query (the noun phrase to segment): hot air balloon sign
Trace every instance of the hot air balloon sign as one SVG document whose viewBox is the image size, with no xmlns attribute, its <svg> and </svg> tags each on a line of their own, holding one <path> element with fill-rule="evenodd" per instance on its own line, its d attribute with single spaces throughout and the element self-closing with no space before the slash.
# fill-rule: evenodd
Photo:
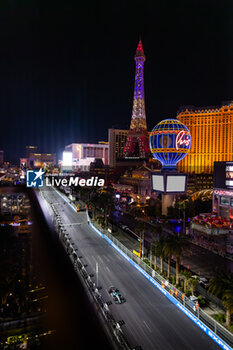
<svg viewBox="0 0 233 350">
<path fill-rule="evenodd" d="M 177 119 L 167 119 L 162 121 L 155 126 L 150 134 L 149 145 L 150 145 L 150 149 L 154 157 L 155 158 L 160 161 L 162 165 L 162 169 L 167 170 L 175 170 L 177 163 L 185 157 L 189 151 L 191 147 L 191 135 L 187 127 Z"/>
</svg>

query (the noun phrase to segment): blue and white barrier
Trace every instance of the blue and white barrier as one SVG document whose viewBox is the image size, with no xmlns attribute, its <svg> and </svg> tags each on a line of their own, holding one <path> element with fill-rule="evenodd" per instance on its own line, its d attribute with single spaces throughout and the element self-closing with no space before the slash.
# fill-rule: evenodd
<svg viewBox="0 0 233 350">
<path fill-rule="evenodd" d="M 98 230 L 92 223 L 88 214 L 86 210 L 87 220 L 92 228 L 97 234 L 103 238 L 116 250 L 133 266 L 142 274 L 158 289 L 180 310 L 187 316 L 206 334 L 220 346 L 224 350 L 232 350 L 232 348 L 228 345 L 218 336 L 213 332 L 201 321 L 194 315 L 190 311 L 168 292 L 145 271 L 137 264 L 130 258 L 118 247 L 105 235 Z M 54 189 L 71 208 L 76 212 L 76 210 L 72 204 L 58 191 L 53 187 Z"/>
<path fill-rule="evenodd" d="M 175 305 L 193 321 L 196 325 L 222 348 L 222 349 L 227 350 L 232 350 L 232 348 L 228 345 L 219 337 L 214 333 L 201 321 L 196 317 L 183 305 L 168 292 L 157 282 L 145 271 L 130 258 L 118 247 L 106 236 L 101 233 L 90 221 L 90 226 L 100 235 L 107 240 L 110 245 L 114 247 L 124 258 L 142 274 L 158 289 Z"/>
</svg>

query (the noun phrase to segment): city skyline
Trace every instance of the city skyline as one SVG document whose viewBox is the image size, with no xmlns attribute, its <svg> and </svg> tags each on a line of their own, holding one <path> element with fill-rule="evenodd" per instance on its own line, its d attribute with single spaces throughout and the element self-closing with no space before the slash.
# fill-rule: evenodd
<svg viewBox="0 0 233 350">
<path fill-rule="evenodd" d="M 141 5 L 137 3 L 121 3 L 115 8 L 103 3 L 89 7 L 83 4 L 78 7 L 49 2 L 45 9 L 42 4 L 18 4 L 13 2 L 11 6 L 5 6 L 1 14 L 3 30 L 1 31 L 2 47 L 0 61 L 3 72 L 0 85 L 1 97 L 0 112 L 2 116 L 2 127 L 4 131 L 0 146 L 5 152 L 5 159 L 17 163 L 26 145 L 37 145 L 43 152 L 58 153 L 58 160 L 65 145 L 74 142 L 94 142 L 107 139 L 108 128 L 129 129 L 133 98 L 134 74 L 134 62 L 133 58 L 140 34 L 147 57 L 145 72 L 145 101 L 148 129 L 151 130 L 161 120 L 168 117 L 176 117 L 178 108 L 183 105 L 206 106 L 217 106 L 226 100 L 231 100 L 233 95 L 232 24 L 230 17 L 232 5 L 226 2 L 226 6 L 220 7 L 217 2 L 212 2 L 210 7 L 206 4 L 188 4 L 184 2 L 155 5 L 149 1 Z"/>
<path fill-rule="evenodd" d="M 39 0 L 29 1 L 7 0 L 0 5 L 0 104 L 1 126 L 0 151 L 0 347 L 8 350 L 25 348 L 29 350 L 64 349 L 100 349 L 145 350 L 190 349 L 233 350 L 233 18 L 233 3 L 228 0 L 207 2 L 167 1 L 92 1 L 86 2 Z"/>
</svg>

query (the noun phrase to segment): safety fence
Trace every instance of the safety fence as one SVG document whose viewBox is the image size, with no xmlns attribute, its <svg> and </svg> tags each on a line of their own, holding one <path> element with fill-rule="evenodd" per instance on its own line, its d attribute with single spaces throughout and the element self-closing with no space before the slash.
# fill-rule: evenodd
<svg viewBox="0 0 233 350">
<path fill-rule="evenodd" d="M 225 310 L 222 303 L 221 299 L 220 299 L 212 294 L 210 293 L 199 284 L 197 283 L 194 287 L 194 291 L 199 293 L 205 300 L 212 303 L 222 310 Z M 170 276 L 175 276 L 176 274 L 176 268 L 172 266 L 170 266 Z M 163 270 L 166 274 L 168 270 L 168 263 L 164 261 L 163 262 Z M 160 259 L 161 258 L 157 257 L 157 266 L 160 266 Z M 180 274 L 182 275 L 182 270 Z M 154 262 L 154 258 L 152 261 Z"/>
<path fill-rule="evenodd" d="M 94 275 L 89 273 L 87 267 L 88 266 L 85 262 L 85 258 L 80 255 L 81 253 L 76 243 L 74 243 L 72 239 L 63 227 L 61 219 L 58 211 L 54 205 L 50 203 L 44 191 L 40 191 L 41 195 L 49 204 L 49 212 L 53 220 L 54 225 L 57 232 L 60 240 L 73 265 L 74 269 L 82 280 L 83 285 L 85 286 L 93 300 L 98 311 L 98 315 L 101 316 L 108 333 L 110 336 L 116 349 L 128 350 L 132 349 L 129 344 L 121 328 L 124 324 L 123 320 L 116 321 L 113 316 L 109 308 L 112 303 L 111 301 L 105 302 L 102 297 L 98 287 L 92 280 Z"/>
<path fill-rule="evenodd" d="M 93 229 L 104 238 L 133 265 L 148 279 L 165 295 L 180 309 L 190 318 L 207 334 L 221 346 L 223 350 L 228 350 L 232 349 L 233 345 L 233 334 L 229 331 L 200 308 L 199 305 L 186 296 L 168 281 L 127 248 L 120 242 L 115 238 L 106 230 L 99 228 L 94 222 L 90 222 Z M 88 213 L 87 215 L 89 222 L 90 220 Z"/>
<path fill-rule="evenodd" d="M 201 309 L 197 303 L 193 301 L 180 291 L 162 276 L 160 275 L 153 269 L 120 242 L 107 231 L 99 227 L 95 222 L 91 220 L 87 210 L 87 220 L 92 228 L 113 247 L 153 284 L 171 301 L 182 311 L 224 350 L 233 350 L 233 334 L 218 322 Z M 126 341 L 125 349 L 127 349 L 128 344 L 123 335 L 123 339 Z M 120 330 L 122 335 L 123 334 L 119 323 L 117 327 Z M 57 191 L 65 200 L 65 196 Z M 58 221 L 57 228 L 61 227 Z M 116 324 L 115 320 L 114 329 L 116 329 Z M 74 247 L 74 243 L 69 246 Z M 75 210 L 76 210 L 72 205 L 70 206 Z M 51 208 L 54 212 L 54 207 Z M 59 231 L 60 236 L 61 238 L 61 232 Z"/>
</svg>

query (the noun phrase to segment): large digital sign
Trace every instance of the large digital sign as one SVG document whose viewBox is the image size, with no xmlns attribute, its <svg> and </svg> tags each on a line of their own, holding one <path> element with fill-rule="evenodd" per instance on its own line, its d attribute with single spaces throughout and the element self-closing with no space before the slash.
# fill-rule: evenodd
<svg viewBox="0 0 233 350">
<path fill-rule="evenodd" d="M 73 161 L 73 156 L 72 152 L 68 151 L 64 151 L 63 154 L 62 167 L 62 171 L 65 172 L 72 171 Z"/>
<path fill-rule="evenodd" d="M 167 185 L 166 192 L 185 192 L 186 186 L 186 176 L 184 175 L 176 175 L 178 176 L 167 175 Z"/>
<path fill-rule="evenodd" d="M 163 193 L 175 193 L 183 193 L 186 191 L 187 179 L 187 175 L 185 174 L 176 174 L 163 173 L 159 174 L 152 174 L 152 189 L 155 191 Z"/>
<path fill-rule="evenodd" d="M 162 175 L 152 175 L 152 186 L 153 190 L 158 191 L 164 192 L 164 176 Z"/>
<path fill-rule="evenodd" d="M 62 165 L 65 166 L 72 166 L 73 159 L 72 158 L 72 152 L 64 151 L 63 154 L 63 161 Z"/>
</svg>

